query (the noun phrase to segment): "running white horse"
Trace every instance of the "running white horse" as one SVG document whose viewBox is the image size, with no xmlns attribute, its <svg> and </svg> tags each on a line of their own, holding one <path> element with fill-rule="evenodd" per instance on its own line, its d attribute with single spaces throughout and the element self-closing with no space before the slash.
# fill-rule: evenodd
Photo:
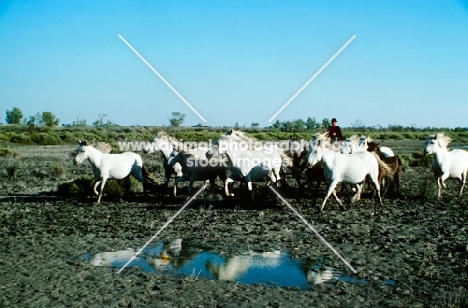
<svg viewBox="0 0 468 308">
<path fill-rule="evenodd" d="M 311 146 L 308 159 L 309 165 L 312 166 L 319 162 L 324 169 L 324 173 L 325 177 L 329 183 L 328 189 L 320 210 L 323 210 L 326 203 L 332 192 L 340 206 L 343 206 L 342 201 L 337 197 L 335 189 L 337 184 L 342 182 L 356 185 L 357 190 L 355 195 L 351 198 L 351 203 L 359 199 L 362 188 L 366 175 L 370 176 L 371 180 L 374 185 L 381 205 L 382 201 L 380 194 L 380 187 L 378 179 L 379 171 L 379 165 L 382 163 L 377 156 L 366 151 L 362 151 L 351 154 L 342 154 L 326 148 L 321 145 L 322 140 L 318 139 L 311 141 Z"/>
<path fill-rule="evenodd" d="M 191 154 L 180 152 L 169 160 L 169 166 L 172 166 L 178 162 L 182 167 L 183 176 L 176 178 L 174 185 L 174 195 L 176 195 L 177 185 L 180 182 L 189 181 L 188 194 L 191 195 L 193 183 L 195 181 L 210 181 L 211 190 L 215 188 L 215 179 L 219 176 L 222 181 L 226 181 L 227 166 L 224 161 L 216 158 L 208 159 L 205 157 L 200 157 L 195 154 Z M 208 149 L 204 149 L 205 153 L 208 151 Z"/>
<path fill-rule="evenodd" d="M 446 188 L 445 180 L 448 178 L 455 178 L 459 180 L 459 196 L 462 196 L 463 191 L 466 181 L 468 166 L 468 152 L 461 149 L 448 150 L 447 146 L 453 140 L 443 133 L 438 133 L 438 134 L 430 136 L 425 143 L 424 148 L 424 154 L 434 154 L 431 168 L 432 168 L 437 179 L 438 189 L 438 198 L 441 198 L 441 187 Z"/>
<path fill-rule="evenodd" d="M 269 149 L 249 150 L 250 146 L 255 144 L 253 140 L 247 138 L 240 133 L 232 130 L 218 140 L 214 142 L 212 148 L 206 152 L 206 157 L 209 159 L 216 155 L 226 155 L 228 160 L 228 168 L 230 172 L 229 178 L 225 181 L 225 192 L 227 196 L 234 196 L 229 191 L 229 185 L 234 181 L 242 181 L 247 184 L 249 192 L 252 192 L 252 181 L 262 179 L 268 176 L 274 184 L 281 179 L 280 172 L 282 165 L 283 158 L 279 153 L 277 149 Z"/>
<path fill-rule="evenodd" d="M 119 154 L 112 154 L 104 153 L 94 147 L 86 141 L 79 141 L 79 146 L 77 150 L 77 154 L 74 159 L 74 165 L 78 165 L 86 160 L 90 162 L 95 179 L 93 189 L 98 198 L 97 203 L 99 205 L 105 184 L 108 179 L 122 179 L 127 178 L 131 175 L 144 184 L 147 181 L 153 182 L 153 179 L 144 167 L 140 155 L 132 152 L 127 152 Z M 96 189 L 100 185 L 99 193 Z"/>
<path fill-rule="evenodd" d="M 182 145 L 178 140 L 169 136 L 165 132 L 161 132 L 150 141 L 144 148 L 143 151 L 146 154 L 150 154 L 159 151 L 163 158 L 163 166 L 165 173 L 164 177 L 165 181 L 163 185 L 164 190 L 167 186 L 172 174 L 175 174 L 176 178 L 183 176 L 182 171 L 182 167 L 179 163 L 172 165 L 174 166 L 169 166 L 169 160 L 177 154 Z"/>
</svg>

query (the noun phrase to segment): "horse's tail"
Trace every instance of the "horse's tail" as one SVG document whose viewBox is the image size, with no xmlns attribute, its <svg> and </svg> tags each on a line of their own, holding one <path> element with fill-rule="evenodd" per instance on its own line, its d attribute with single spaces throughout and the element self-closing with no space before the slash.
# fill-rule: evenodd
<svg viewBox="0 0 468 308">
<path fill-rule="evenodd" d="M 375 152 L 372 152 L 378 163 L 379 171 L 380 178 L 385 178 L 392 177 L 394 173 L 394 172 L 390 166 L 388 165 L 383 161 L 380 158 Z"/>
<path fill-rule="evenodd" d="M 155 183 L 155 180 L 153 175 L 143 166 L 142 167 L 142 172 L 143 178 L 147 181 L 151 183 Z"/>
<path fill-rule="evenodd" d="M 293 162 L 293 158 L 291 157 L 286 153 L 282 152 L 278 152 L 281 157 L 283 162 L 289 167 L 292 167 L 294 165 Z"/>
</svg>

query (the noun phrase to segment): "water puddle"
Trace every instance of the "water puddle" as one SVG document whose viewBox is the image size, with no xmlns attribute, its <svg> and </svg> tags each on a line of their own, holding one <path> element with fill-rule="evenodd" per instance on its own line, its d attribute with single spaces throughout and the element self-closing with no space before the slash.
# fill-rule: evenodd
<svg viewBox="0 0 468 308">
<path fill-rule="evenodd" d="M 178 239 L 166 244 L 161 242 L 153 246 L 148 246 L 129 266 L 141 268 L 144 272 L 167 273 L 175 275 L 181 275 L 195 279 L 202 276 L 215 280 L 228 280 L 246 284 L 260 283 L 268 286 L 297 287 L 304 289 L 312 285 L 335 280 L 354 283 L 367 281 L 343 275 L 337 270 L 308 259 L 291 258 L 289 253 L 277 250 L 265 252 L 250 251 L 239 255 L 228 256 L 222 253 L 216 253 L 198 246 L 182 244 L 182 240 Z M 128 249 L 111 252 L 103 252 L 92 255 L 87 254 L 80 257 L 93 266 L 106 266 L 120 268 L 135 254 L 136 250 Z M 382 283 L 394 285 L 395 281 L 389 280 Z"/>
</svg>

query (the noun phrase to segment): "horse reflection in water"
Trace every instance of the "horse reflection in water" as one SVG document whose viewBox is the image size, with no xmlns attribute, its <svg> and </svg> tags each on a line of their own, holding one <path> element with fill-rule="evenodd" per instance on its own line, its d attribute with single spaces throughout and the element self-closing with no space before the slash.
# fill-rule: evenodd
<svg viewBox="0 0 468 308">
<path fill-rule="evenodd" d="M 132 262 L 131 266 L 140 267 L 143 271 L 160 273 L 162 272 L 187 275 L 200 275 L 212 279 L 234 281 L 247 284 L 258 283 L 281 286 L 297 286 L 305 288 L 310 284 L 319 284 L 334 279 L 340 279 L 339 275 L 334 273 L 332 269 L 324 266 L 312 260 L 294 259 L 287 254 L 278 250 L 263 252 L 250 251 L 241 255 L 226 256 L 212 252 L 204 251 L 199 247 L 195 249 L 189 245 L 183 244 L 181 239 L 176 239 L 165 244 L 161 243 L 154 247 L 149 247 L 143 251 L 141 255 Z M 102 266 L 119 267 L 124 265 L 137 252 L 132 249 L 118 251 L 98 253 L 91 257 L 89 263 L 94 266 Z"/>
<path fill-rule="evenodd" d="M 234 256 L 226 258 L 226 262 L 224 264 L 214 263 L 208 263 L 207 267 L 210 273 L 218 279 L 223 280 L 235 281 L 238 277 L 247 272 L 250 268 L 255 267 L 275 267 L 279 266 L 281 261 L 280 257 L 281 255 L 280 251 L 264 252 L 260 253 L 251 251 L 246 254 L 238 256 Z"/>
<path fill-rule="evenodd" d="M 104 252 L 98 253 L 92 256 L 90 260 L 90 264 L 94 266 L 111 266 L 116 263 L 118 263 L 127 262 L 136 252 L 135 250 L 128 248 L 130 249 L 111 252 Z"/>
</svg>

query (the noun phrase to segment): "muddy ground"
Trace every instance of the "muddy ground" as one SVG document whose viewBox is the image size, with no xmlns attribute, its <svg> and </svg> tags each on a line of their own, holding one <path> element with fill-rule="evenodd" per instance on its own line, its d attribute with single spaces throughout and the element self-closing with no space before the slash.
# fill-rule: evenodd
<svg viewBox="0 0 468 308">
<path fill-rule="evenodd" d="M 316 285 L 311 284 L 306 290 L 295 287 L 274 287 L 261 284 L 247 285 L 230 281 L 211 280 L 200 276 L 176 276 L 146 272 L 131 266 L 118 275 L 117 268 L 91 266 L 79 256 L 131 248 L 137 250 L 153 236 L 169 218 L 175 214 L 186 201 L 186 196 L 176 197 L 145 196 L 139 189 L 122 198 L 103 197 L 101 205 L 94 205 L 96 197 L 80 197 L 58 196 L 57 185 L 92 173 L 89 164 L 74 167 L 69 154 L 76 146 L 28 146 L 12 147 L 22 155 L 0 158 L 0 306 L 33 307 L 81 306 L 96 307 L 357 307 L 468 307 L 468 191 L 461 197 L 456 196 L 457 183 L 450 180 L 441 200 L 436 199 L 434 178 L 428 167 L 406 167 L 401 195 L 388 194 L 381 209 L 365 193 L 362 200 L 342 211 L 334 200 L 330 200 L 323 212 L 319 214 L 309 191 L 300 202 L 296 202 L 297 189 L 291 180 L 289 189 L 282 187 L 281 191 L 291 205 L 304 216 L 331 245 L 345 257 L 358 272 L 354 275 L 285 205 L 268 193 L 261 183 L 256 185 L 254 203 L 240 197 L 227 200 L 220 191 L 203 193 L 180 214 L 158 237 L 156 241 L 183 239 L 184 243 L 202 244 L 216 252 L 231 255 L 253 251 L 287 250 L 293 258 L 307 258 L 321 262 L 361 281 L 355 283 L 332 280 Z M 403 151 L 422 150 L 423 140 L 391 144 Z M 145 161 L 152 161 L 156 166 L 158 158 L 143 156 Z M 323 197 L 323 188 L 316 202 L 320 203 Z M 383 280 L 394 280 L 396 284 L 385 284 Z M 57 163 L 66 169 L 57 168 Z"/>
</svg>

